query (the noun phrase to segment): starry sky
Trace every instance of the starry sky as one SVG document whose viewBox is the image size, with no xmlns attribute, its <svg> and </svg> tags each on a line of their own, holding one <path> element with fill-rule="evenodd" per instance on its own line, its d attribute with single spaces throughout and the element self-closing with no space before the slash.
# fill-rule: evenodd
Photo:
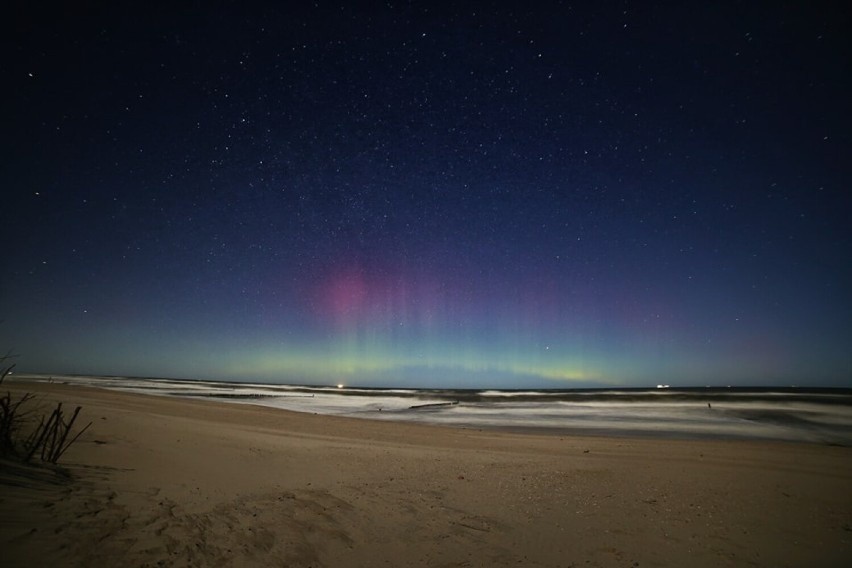
<svg viewBox="0 0 852 568">
<path fill-rule="evenodd" d="M 553 388 L 673 385 L 771 385 L 852 386 L 852 154 L 850 17 L 839 3 L 771 2 L 391 3 L 290 2 L 120 2 L 12 7 L 3 34 L 2 212 L 3 276 L 0 285 L 0 348 L 15 353 L 19 371 L 378 386 L 482 388 Z"/>
</svg>

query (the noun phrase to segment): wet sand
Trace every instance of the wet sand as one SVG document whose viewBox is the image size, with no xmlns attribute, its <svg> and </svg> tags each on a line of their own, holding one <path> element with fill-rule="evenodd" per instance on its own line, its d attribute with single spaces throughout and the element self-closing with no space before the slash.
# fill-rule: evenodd
<svg viewBox="0 0 852 568">
<path fill-rule="evenodd" d="M 37 392 L 45 404 L 58 400 L 83 407 L 80 420 L 94 423 L 61 460 L 68 474 L 0 462 L 0 565 L 9 566 L 824 566 L 852 565 L 852 447 L 748 441 L 701 441 L 522 434 L 303 414 L 252 406 L 148 396 L 70 386 L 8 382 L 4 389 Z"/>
</svg>

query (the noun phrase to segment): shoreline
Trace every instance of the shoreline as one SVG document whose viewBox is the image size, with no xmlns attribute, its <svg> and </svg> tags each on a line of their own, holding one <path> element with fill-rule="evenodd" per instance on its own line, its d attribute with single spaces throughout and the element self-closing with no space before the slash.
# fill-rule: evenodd
<svg viewBox="0 0 852 568">
<path fill-rule="evenodd" d="M 364 389 L 250 384 L 79 376 L 56 377 L 56 382 L 46 381 L 44 376 L 20 375 L 17 379 L 29 384 L 64 384 L 185 399 L 218 401 L 306 413 L 412 423 L 441 424 L 449 427 L 537 433 L 550 435 L 701 440 L 776 440 L 844 446 L 852 446 L 852 392 L 833 389 L 670 389 L 522 391 L 429 390 L 407 389 Z"/>
<path fill-rule="evenodd" d="M 0 540 L 13 566 L 59 564 L 69 565 L 324 566 L 471 566 L 475 565 L 582 566 L 844 566 L 852 557 L 852 449 L 808 443 L 743 440 L 682 440 L 539 434 L 297 413 L 259 406 L 126 393 L 75 386 L 11 381 L 3 386 L 14 392 L 34 391 L 42 400 L 82 406 L 81 421 L 94 423 L 60 462 L 73 479 L 55 484 L 29 477 L 26 484 L 10 485 L 6 471 L 0 480 Z"/>
</svg>

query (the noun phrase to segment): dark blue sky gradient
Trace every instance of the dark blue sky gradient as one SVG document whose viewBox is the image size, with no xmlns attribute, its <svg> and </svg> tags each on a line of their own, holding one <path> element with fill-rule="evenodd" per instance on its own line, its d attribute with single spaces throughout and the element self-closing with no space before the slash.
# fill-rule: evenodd
<svg viewBox="0 0 852 568">
<path fill-rule="evenodd" d="M 517 388 L 673 384 L 715 384 L 852 386 L 852 272 L 849 15 L 839 4 L 769 3 L 594 3 L 594 7 L 540 2 L 427 8 L 406 3 L 285 7 L 283 3 L 110 3 L 98 8 L 19 9 L 5 39 L 3 157 L 5 271 L 0 286 L 0 339 L 24 371 L 141 375 L 296 383 Z"/>
</svg>

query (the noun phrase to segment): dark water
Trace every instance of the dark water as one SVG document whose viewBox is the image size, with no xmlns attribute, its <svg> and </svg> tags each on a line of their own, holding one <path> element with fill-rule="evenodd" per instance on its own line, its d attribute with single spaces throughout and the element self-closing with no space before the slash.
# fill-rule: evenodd
<svg viewBox="0 0 852 568">
<path fill-rule="evenodd" d="M 852 446 L 852 389 L 723 387 L 719 388 L 596 389 L 568 390 L 457 390 L 344 388 L 108 377 L 55 376 L 51 380 L 96 387 L 169 396 L 214 399 L 232 403 L 253 404 L 303 412 L 340 415 L 374 419 L 436 423 L 464 427 L 574 434 L 692 438 L 739 438 L 801 441 Z M 30 376 L 30 380 L 50 380 L 44 376 Z"/>
</svg>

